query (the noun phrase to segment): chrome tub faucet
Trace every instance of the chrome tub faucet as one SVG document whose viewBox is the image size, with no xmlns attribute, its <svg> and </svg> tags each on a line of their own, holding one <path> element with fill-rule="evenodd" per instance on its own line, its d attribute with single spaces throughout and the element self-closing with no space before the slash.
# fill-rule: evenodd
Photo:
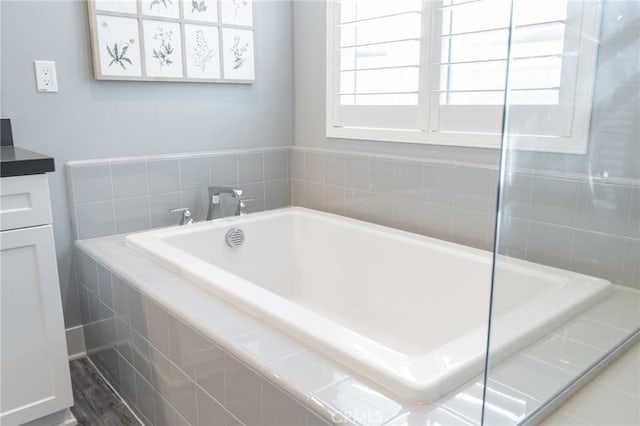
<svg viewBox="0 0 640 426">
<path fill-rule="evenodd" d="M 239 216 L 246 215 L 246 202 L 253 201 L 256 199 L 248 196 L 243 198 L 243 190 L 229 187 L 213 186 L 208 188 L 209 197 L 208 198 L 208 207 L 207 220 L 214 220 L 212 219 L 223 217 L 221 209 L 222 199 L 219 195 L 224 194 L 230 194 L 233 199 L 237 201 L 237 206 L 234 215 Z"/>
</svg>

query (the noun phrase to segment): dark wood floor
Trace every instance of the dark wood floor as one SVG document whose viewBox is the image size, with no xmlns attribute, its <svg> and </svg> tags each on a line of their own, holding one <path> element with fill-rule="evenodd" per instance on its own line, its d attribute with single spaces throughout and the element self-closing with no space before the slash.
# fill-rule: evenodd
<svg viewBox="0 0 640 426">
<path fill-rule="evenodd" d="M 87 359 L 80 359 L 70 362 L 71 377 L 75 404 L 72 411 L 77 420 L 79 425 L 94 426 L 141 426 L 136 418 L 106 383 Z"/>
</svg>

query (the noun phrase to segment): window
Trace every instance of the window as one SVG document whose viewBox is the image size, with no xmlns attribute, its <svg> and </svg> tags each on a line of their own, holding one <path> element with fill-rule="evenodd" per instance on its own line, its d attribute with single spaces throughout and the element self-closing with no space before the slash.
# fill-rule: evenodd
<svg viewBox="0 0 640 426">
<path fill-rule="evenodd" d="M 504 93 L 509 58 L 509 130 L 518 148 L 545 151 L 584 153 L 586 148 L 599 19 L 599 3 L 568 0 L 514 0 L 511 11 L 511 0 L 342 0 L 328 3 L 327 30 L 327 136 L 336 137 L 483 147 L 499 147 Z M 511 19 L 513 23 L 511 52 L 508 51 Z"/>
</svg>

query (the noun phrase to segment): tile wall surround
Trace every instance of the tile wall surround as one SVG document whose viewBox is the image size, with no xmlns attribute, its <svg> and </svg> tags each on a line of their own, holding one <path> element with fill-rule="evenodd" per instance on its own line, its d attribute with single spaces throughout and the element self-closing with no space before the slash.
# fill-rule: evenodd
<svg viewBox="0 0 640 426">
<path fill-rule="evenodd" d="M 398 398 L 335 362 L 291 339 L 260 319 L 243 312 L 125 246 L 122 235 L 76 242 L 76 258 L 88 354 L 101 371 L 147 425 L 265 425 L 294 426 L 341 423 L 346 417 L 350 423 L 418 426 L 431 424 L 480 425 L 483 377 L 477 376 L 432 404 L 420 405 Z M 613 293 L 595 305 L 509 359 L 491 367 L 488 393 L 490 400 L 486 425 L 512 424 L 524 418 L 625 337 L 640 327 L 640 291 L 616 285 Z M 638 424 L 640 413 L 626 413 L 628 424 Z"/>
<path fill-rule="evenodd" d="M 292 147 L 290 155 L 291 197 L 292 204 L 344 215 L 479 248 L 491 250 L 493 246 L 497 185 L 497 169 L 492 165 L 444 161 L 426 161 L 407 158 L 311 148 Z M 640 289 L 640 179 L 607 178 L 539 170 L 520 169 L 506 175 L 500 230 L 499 253 L 603 278 Z"/>
<path fill-rule="evenodd" d="M 207 185 L 236 185 L 258 200 L 248 204 L 249 212 L 277 208 L 292 204 L 330 212 L 488 250 L 493 248 L 497 177 L 496 167 L 484 164 L 444 161 L 426 161 L 403 157 L 297 147 L 283 147 L 255 150 L 226 151 L 70 162 L 66 168 L 75 238 L 82 239 L 176 224 L 179 218 L 167 210 L 177 207 L 189 207 L 197 221 L 206 215 Z M 640 289 L 640 180 L 596 177 L 539 170 L 520 169 L 507 174 L 500 228 L 499 252 L 503 254 L 603 278 Z"/>
<path fill-rule="evenodd" d="M 256 197 L 255 201 L 247 203 L 248 212 L 252 212 L 281 207 L 289 205 L 288 158 L 288 147 L 278 148 L 190 153 L 68 162 L 66 166 L 66 174 L 73 228 L 76 240 L 141 230 L 149 228 L 177 224 L 180 215 L 169 213 L 170 208 L 189 207 L 195 220 L 203 220 L 207 212 L 207 187 L 213 185 L 227 185 L 244 189 L 246 197 Z"/>
</svg>

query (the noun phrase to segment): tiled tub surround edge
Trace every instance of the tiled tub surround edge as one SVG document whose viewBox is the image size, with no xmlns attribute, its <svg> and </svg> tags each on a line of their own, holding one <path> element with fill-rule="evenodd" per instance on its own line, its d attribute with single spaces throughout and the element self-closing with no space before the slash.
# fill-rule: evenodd
<svg viewBox="0 0 640 426">
<path fill-rule="evenodd" d="M 272 424 L 280 425 L 323 424 L 349 416 L 363 424 L 416 425 L 437 421 L 443 424 L 479 424 L 483 377 L 477 377 L 432 405 L 417 405 L 394 397 L 353 375 L 336 363 L 302 346 L 258 319 L 236 309 L 126 246 L 122 235 L 76 242 L 82 308 L 89 356 L 145 421 L 159 425 Z M 514 417 L 520 420 L 640 325 L 640 292 L 617 285 L 612 295 L 515 356 L 492 368 L 490 387 L 496 396 L 488 415 L 496 425 Z M 270 422 L 278 414 L 294 415 Z M 209 421 L 214 414 L 225 422 Z"/>
<path fill-rule="evenodd" d="M 185 153 L 75 161 L 66 163 L 66 176 L 74 238 L 83 239 L 135 231 L 178 223 L 180 215 L 168 213 L 171 208 L 186 207 L 191 209 L 194 220 L 204 220 L 207 210 L 207 187 L 213 185 L 226 185 L 244 189 L 246 197 L 255 197 L 255 201 L 246 203 L 249 212 L 289 206 L 288 147 L 273 147 L 271 148 Z"/>
<path fill-rule="evenodd" d="M 490 250 L 493 246 L 497 185 L 497 169 L 492 165 L 441 160 L 423 160 L 404 157 L 302 147 L 292 147 L 290 154 L 291 200 L 292 204 L 347 216 L 462 244 Z M 499 253 L 603 278 L 615 283 L 640 288 L 640 183 L 638 179 L 590 177 L 582 174 L 555 173 L 545 170 L 521 170 L 506 174 L 503 194 Z M 558 242 L 552 246 L 545 243 L 548 236 L 555 236 Z M 607 247 L 605 256 L 601 247 Z"/>
</svg>

